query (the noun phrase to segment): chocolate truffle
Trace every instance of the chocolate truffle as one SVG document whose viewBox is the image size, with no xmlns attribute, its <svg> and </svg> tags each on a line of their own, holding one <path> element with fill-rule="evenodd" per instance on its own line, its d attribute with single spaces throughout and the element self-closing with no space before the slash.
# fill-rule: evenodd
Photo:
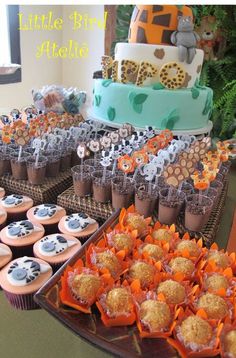
<svg viewBox="0 0 236 358">
<path fill-rule="evenodd" d="M 125 233 L 118 233 L 114 235 L 113 235 L 111 240 L 114 246 L 117 250 L 127 250 L 127 251 L 129 254 L 132 250 L 134 246 L 134 242 L 132 237 L 129 234 Z"/>
<path fill-rule="evenodd" d="M 214 319 L 218 320 L 222 319 L 226 316 L 228 312 L 228 308 L 227 304 L 223 298 L 217 295 L 210 293 L 206 293 L 200 297 L 197 303 L 197 308 L 200 309 L 204 309 L 209 319 Z"/>
<path fill-rule="evenodd" d="M 123 314 L 128 314 L 131 312 L 132 308 L 132 297 L 130 293 L 128 292 L 126 288 L 118 287 L 119 288 L 114 288 L 107 293 L 106 300 L 106 305 L 108 312 L 109 316 L 115 316 Z"/>
<path fill-rule="evenodd" d="M 154 267 L 146 263 L 141 261 L 137 261 L 132 264 L 129 270 L 129 275 L 131 279 L 139 279 L 142 287 L 146 287 L 150 285 L 153 281 L 154 277 Z"/>
<path fill-rule="evenodd" d="M 99 268 L 104 268 L 108 269 L 112 276 L 115 277 L 118 275 L 121 269 L 121 267 L 120 263 L 118 259 L 114 253 L 108 250 L 105 251 L 100 253 L 97 253 L 96 256 L 96 263 Z"/>
<path fill-rule="evenodd" d="M 206 345 L 211 341 L 213 333 L 212 328 L 208 322 L 201 318 L 197 316 L 189 316 L 189 317 L 185 319 L 182 323 L 180 327 L 180 331 L 183 341 L 185 345 L 193 344 L 202 345 Z"/>
<path fill-rule="evenodd" d="M 236 330 L 230 330 L 225 336 L 223 341 L 224 347 L 224 352 L 229 354 L 231 358 L 236 357 Z"/>
<path fill-rule="evenodd" d="M 86 303 L 91 301 L 95 301 L 96 295 L 101 285 L 101 281 L 99 277 L 95 275 L 91 274 L 90 274 L 80 273 L 82 274 L 77 274 L 69 278 L 69 286 L 73 295 L 75 296 L 75 298 L 80 300 Z"/>
<path fill-rule="evenodd" d="M 223 289 L 227 290 L 229 286 L 229 284 L 227 278 L 222 275 L 216 273 L 210 276 L 205 280 L 205 284 L 206 288 L 211 290 L 213 291 L 217 291 L 223 288 Z"/>
<path fill-rule="evenodd" d="M 195 257 L 199 256 L 200 252 L 200 250 L 197 244 L 193 241 L 187 240 L 182 240 L 177 246 L 177 250 L 181 252 L 188 250 L 191 257 Z"/>
<path fill-rule="evenodd" d="M 150 299 L 143 302 L 140 307 L 140 319 L 143 324 L 148 327 L 151 332 L 167 330 L 168 329 L 171 322 L 171 314 L 169 306 L 164 302 L 153 300 Z"/>
<path fill-rule="evenodd" d="M 142 252 L 145 253 L 145 252 L 148 253 L 151 258 L 157 261 L 163 258 L 164 253 L 162 249 L 162 248 L 157 245 L 153 244 L 145 244 L 142 249 Z"/>
<path fill-rule="evenodd" d="M 163 293 L 166 299 L 166 302 L 169 304 L 178 304 L 182 303 L 185 299 L 185 293 L 186 295 L 185 288 L 178 282 L 170 279 L 160 283 L 157 289 L 157 293 Z"/>
<path fill-rule="evenodd" d="M 180 272 L 186 275 L 191 275 L 194 271 L 195 267 L 191 260 L 181 257 L 177 257 L 172 259 L 171 260 L 169 264 L 174 274 L 175 273 Z"/>
</svg>

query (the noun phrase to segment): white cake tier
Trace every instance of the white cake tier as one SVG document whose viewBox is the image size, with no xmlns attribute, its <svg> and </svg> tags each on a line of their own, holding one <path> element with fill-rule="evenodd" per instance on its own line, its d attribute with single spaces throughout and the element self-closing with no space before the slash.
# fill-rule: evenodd
<svg viewBox="0 0 236 358">
<path fill-rule="evenodd" d="M 156 76 L 152 78 L 145 80 L 144 85 L 150 85 L 155 83 L 160 82 L 159 71 L 164 64 L 171 62 L 177 62 L 182 66 L 186 73 L 186 79 L 184 83 L 183 87 L 192 88 L 196 80 L 200 77 L 204 54 L 203 50 L 197 49 L 196 54 L 192 63 L 188 64 L 185 62 L 179 62 L 178 57 L 178 48 L 174 46 L 168 46 L 147 44 L 135 43 L 117 43 L 115 50 L 115 60 L 117 60 L 119 64 L 118 67 L 118 78 L 120 81 L 120 76 L 121 60 L 131 60 L 140 63 L 141 61 L 145 61 L 157 66 L 158 72 Z"/>
</svg>

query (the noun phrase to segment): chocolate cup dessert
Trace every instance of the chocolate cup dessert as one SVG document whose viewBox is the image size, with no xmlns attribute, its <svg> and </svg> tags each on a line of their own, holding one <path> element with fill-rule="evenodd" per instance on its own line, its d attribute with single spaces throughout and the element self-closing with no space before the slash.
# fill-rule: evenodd
<svg viewBox="0 0 236 358">
<path fill-rule="evenodd" d="M 12 152 L 12 150 L 8 148 L 7 147 L 5 151 L 3 147 L 1 147 L 0 154 L 0 176 L 3 176 L 5 174 L 11 174 L 12 172 L 11 168 L 10 155 Z"/>
<path fill-rule="evenodd" d="M 215 180 L 217 180 L 221 182 L 223 182 L 224 178 L 224 175 L 218 172 L 215 178 Z"/>
<path fill-rule="evenodd" d="M 219 195 L 217 189 L 209 187 L 209 188 L 200 192 L 196 189 L 195 188 L 195 193 L 199 195 L 200 194 L 204 196 L 208 197 L 213 201 L 213 205 L 214 207 L 217 202 L 219 197 Z"/>
<path fill-rule="evenodd" d="M 217 200 L 220 195 L 222 191 L 223 187 L 223 183 L 217 180 L 215 180 L 210 183 L 210 187 L 216 189 L 217 191 Z"/>
<path fill-rule="evenodd" d="M 124 185 L 124 176 L 117 176 L 112 179 L 112 207 L 115 209 L 124 208 L 122 207 L 127 208 L 133 203 L 134 199 L 134 186 L 131 180 L 132 179 L 127 178 L 125 188 Z"/>
<path fill-rule="evenodd" d="M 184 223 L 186 228 L 187 229 L 191 231 L 196 231 L 198 232 L 202 230 L 208 221 L 211 213 L 213 202 L 209 197 L 204 196 L 200 194 L 194 194 L 192 195 L 191 195 L 186 198 L 185 219 Z"/>
<path fill-rule="evenodd" d="M 26 163 L 31 154 L 24 152 L 23 151 L 20 160 L 18 160 L 18 152 L 15 152 L 11 153 L 11 164 L 12 174 L 15 180 L 27 180 L 28 177 L 27 172 L 27 168 Z"/>
<path fill-rule="evenodd" d="M 225 178 L 228 174 L 230 166 L 224 165 L 224 163 L 222 163 L 219 169 L 219 174 L 223 175 L 224 180 Z M 225 163 L 227 163 L 226 161 Z"/>
<path fill-rule="evenodd" d="M 47 157 L 48 163 L 47 161 L 46 172 L 46 177 L 55 177 L 59 175 L 60 169 L 60 154 L 58 151 L 54 150 L 44 150 L 46 151 L 42 151 L 43 156 Z"/>
<path fill-rule="evenodd" d="M 150 185 L 147 183 L 143 184 L 142 184 L 137 187 L 136 186 L 135 197 L 135 207 L 137 212 L 145 217 L 149 217 L 153 215 L 155 208 L 157 208 L 158 196 L 158 187 L 152 184 Z"/>
<path fill-rule="evenodd" d="M 77 165 L 81 164 L 81 159 L 78 157 L 77 152 L 76 150 L 73 150 L 71 154 L 71 165 L 72 167 Z"/>
<path fill-rule="evenodd" d="M 65 150 L 62 154 L 60 162 L 60 171 L 64 172 L 65 171 L 66 171 L 71 168 L 71 160 L 72 154 L 71 150 Z"/>
<path fill-rule="evenodd" d="M 159 193 L 159 201 L 158 216 L 158 220 L 163 224 L 171 225 L 171 224 L 175 223 L 178 216 L 183 205 L 185 197 L 185 193 L 180 191 L 173 187 L 168 187 L 170 188 L 165 188 L 160 190 Z"/>
<path fill-rule="evenodd" d="M 181 191 L 184 192 L 186 196 L 190 195 L 194 193 L 194 189 L 192 185 L 190 183 L 186 182 L 184 182 L 181 187 Z"/>
<path fill-rule="evenodd" d="M 74 190 L 75 194 L 81 197 L 83 197 L 91 195 L 92 191 L 92 184 L 91 171 L 89 166 L 83 165 L 78 165 L 71 168 L 73 181 Z"/>
<path fill-rule="evenodd" d="M 168 188 L 169 186 L 166 182 L 164 177 L 163 176 L 159 176 L 157 180 L 157 185 L 160 192 L 161 189 Z"/>
<path fill-rule="evenodd" d="M 98 159 L 90 158 L 91 159 L 86 159 L 84 160 L 84 164 L 91 167 L 93 171 L 94 170 L 102 170 L 103 168 Z"/>
<path fill-rule="evenodd" d="M 92 173 L 93 189 L 93 198 L 96 202 L 105 203 L 106 203 L 112 200 L 111 185 L 112 176 L 112 172 L 111 171 L 107 171 L 103 182 L 103 170 L 97 170 Z"/>
<path fill-rule="evenodd" d="M 47 158 L 43 156 L 39 157 L 39 159 L 37 165 L 36 164 L 36 158 L 32 156 L 33 157 L 28 158 L 27 164 L 27 168 L 28 180 L 30 184 L 35 185 L 41 185 L 44 181 L 46 173 Z"/>
</svg>

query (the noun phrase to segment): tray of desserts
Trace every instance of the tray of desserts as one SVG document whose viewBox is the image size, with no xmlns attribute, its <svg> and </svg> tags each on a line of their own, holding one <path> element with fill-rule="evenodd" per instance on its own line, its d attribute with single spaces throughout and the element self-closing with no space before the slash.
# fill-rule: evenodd
<svg viewBox="0 0 236 358">
<path fill-rule="evenodd" d="M 235 269 L 236 265 L 235 254 L 230 255 L 218 249 L 215 244 L 209 249 L 203 247 L 202 240 L 190 240 L 189 234 L 179 235 L 174 225 L 168 226 L 152 222 L 150 218 L 144 219 L 132 207 L 114 213 L 106 222 L 81 248 L 35 295 L 35 301 L 69 329 L 92 344 L 113 354 L 122 357 L 148 357 L 152 355 L 161 357 L 216 356 L 223 350 L 225 337 L 232 331 L 235 323 Z"/>
</svg>

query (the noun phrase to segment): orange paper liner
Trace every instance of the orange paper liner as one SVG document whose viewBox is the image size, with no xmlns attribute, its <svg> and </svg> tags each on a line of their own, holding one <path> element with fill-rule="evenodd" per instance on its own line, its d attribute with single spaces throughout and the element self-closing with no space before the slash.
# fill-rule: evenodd
<svg viewBox="0 0 236 358">
<path fill-rule="evenodd" d="M 225 324 L 221 332 L 220 339 L 220 354 L 222 358 L 230 358 L 233 356 L 226 351 L 225 350 L 224 343 L 224 339 L 227 333 L 233 330 L 236 330 L 236 321 L 232 324 Z"/>
<path fill-rule="evenodd" d="M 133 231 L 135 228 L 130 225 L 126 224 L 125 219 L 126 221 L 127 215 L 132 214 L 134 214 L 140 216 L 140 219 L 144 221 L 145 223 L 145 227 L 142 232 L 138 232 L 138 236 L 142 237 L 148 234 L 149 233 L 151 229 L 150 225 L 151 221 L 151 218 L 145 218 L 137 213 L 135 210 L 135 209 L 134 205 L 131 205 L 128 209 L 122 208 L 122 209 L 119 216 L 119 223 L 122 230 L 124 230 L 128 229 L 129 231 Z"/>
</svg>

